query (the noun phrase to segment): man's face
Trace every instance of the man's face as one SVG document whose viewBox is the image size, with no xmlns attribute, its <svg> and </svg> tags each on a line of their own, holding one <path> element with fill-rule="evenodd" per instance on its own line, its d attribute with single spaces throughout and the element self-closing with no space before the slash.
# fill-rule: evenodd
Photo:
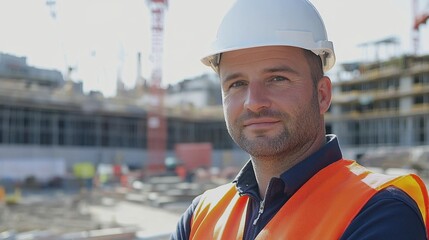
<svg viewBox="0 0 429 240">
<path fill-rule="evenodd" d="M 311 77 L 310 67 L 301 49 L 290 47 L 272 46 L 274 47 L 261 47 L 223 53 L 220 65 L 220 76 L 225 117 L 229 133 L 238 145 L 254 157 L 272 157 L 292 153 L 312 142 L 323 126 L 323 113 L 326 109 L 320 110 L 317 86 L 315 86 Z"/>
</svg>

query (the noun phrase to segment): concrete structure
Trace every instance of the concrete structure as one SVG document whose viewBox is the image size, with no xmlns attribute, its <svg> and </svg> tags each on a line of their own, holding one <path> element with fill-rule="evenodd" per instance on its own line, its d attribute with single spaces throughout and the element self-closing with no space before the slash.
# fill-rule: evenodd
<svg viewBox="0 0 429 240">
<path fill-rule="evenodd" d="M 343 64 L 344 70 L 333 83 L 334 98 L 327 119 L 327 127 L 328 131 L 336 133 L 339 137 L 342 146 L 345 150 L 346 156 L 352 158 L 358 158 L 367 152 L 379 148 L 409 148 L 429 145 L 429 56 L 401 56 L 385 61 L 379 61 L 371 63 L 363 63 Z"/>
<path fill-rule="evenodd" d="M 123 91 L 118 96 L 111 98 L 104 98 L 101 93 L 93 92 L 86 94 L 82 92 L 82 84 L 71 81 L 64 81 L 58 71 L 38 69 L 26 65 L 25 58 L 8 55 L 0 54 L 0 150 L 1 154 L 0 159 L 58 158 L 65 159 L 70 169 L 74 163 L 86 161 L 97 163 L 125 163 L 132 167 L 137 168 L 144 166 L 147 161 L 147 120 L 148 112 L 147 107 L 150 102 L 151 94 L 140 86 L 138 90 Z M 184 109 L 176 105 L 171 105 L 163 111 L 167 115 L 168 127 L 167 155 L 172 155 L 175 143 L 190 142 L 211 142 L 214 150 L 213 159 L 215 166 L 221 167 L 225 165 L 239 165 L 248 157 L 235 147 L 226 130 L 222 115 L 221 106 Z M 19 63 L 20 69 L 24 69 L 20 74 L 10 75 L 10 63 Z M 207 91 L 202 88 L 198 89 L 207 94 L 214 90 Z M 183 87 L 185 92 L 194 87 Z M 241 159 L 237 164 L 233 159 Z M 240 157 L 234 158 L 237 153 Z"/>
<path fill-rule="evenodd" d="M 185 108 L 195 108 L 199 109 L 214 106 L 218 107 L 222 104 L 220 84 L 217 75 L 213 74 L 207 74 L 190 79 L 186 79 L 182 81 L 175 85 L 170 85 L 167 90 L 165 105 L 170 108 L 178 107 Z"/>
</svg>

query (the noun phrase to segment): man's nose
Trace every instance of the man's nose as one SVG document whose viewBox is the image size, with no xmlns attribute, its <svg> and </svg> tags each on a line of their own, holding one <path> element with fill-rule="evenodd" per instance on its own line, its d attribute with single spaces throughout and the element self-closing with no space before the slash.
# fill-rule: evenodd
<svg viewBox="0 0 429 240">
<path fill-rule="evenodd" d="M 269 97 L 269 94 L 264 84 L 258 83 L 249 83 L 247 90 L 246 98 L 244 103 L 244 107 L 249 110 L 253 112 L 258 112 L 262 110 L 262 109 L 269 108 L 271 105 L 271 101 Z"/>
</svg>

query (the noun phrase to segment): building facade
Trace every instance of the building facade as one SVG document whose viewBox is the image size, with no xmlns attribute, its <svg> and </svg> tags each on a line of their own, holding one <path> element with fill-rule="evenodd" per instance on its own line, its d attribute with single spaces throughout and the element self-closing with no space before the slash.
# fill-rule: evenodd
<svg viewBox="0 0 429 240">
<path fill-rule="evenodd" d="M 429 56 L 403 56 L 381 62 L 344 64 L 344 69 L 333 84 L 333 101 L 327 119 L 327 129 L 337 134 L 347 156 L 358 159 L 365 154 L 376 149 L 385 149 L 389 151 L 396 149 L 424 148 L 429 145 Z"/>
<path fill-rule="evenodd" d="M 62 79 L 61 75 L 58 71 L 38 69 L 26 65 L 26 59 L 0 53 L 0 159 L 29 159 L 33 158 L 62 159 L 66 161 L 69 168 L 78 162 L 109 163 L 123 163 L 135 168 L 144 167 L 147 156 L 147 107 L 150 96 L 148 91 L 140 90 L 127 95 L 105 98 L 99 93 L 84 94 L 82 90 L 82 84 Z M 224 161 L 234 162 L 232 158 L 237 154 L 244 157 L 239 159 L 238 166 L 248 157 L 235 147 L 227 132 L 219 104 L 213 104 L 202 109 L 199 105 L 188 108 L 183 108 L 183 101 L 178 100 L 177 104 L 166 105 L 167 129 L 168 133 L 166 155 L 174 155 L 174 147 L 176 143 L 208 142 L 213 145 L 213 162 L 217 167 L 222 167 Z M 205 100 L 204 105 L 209 103 L 211 97 L 216 89 L 211 85 L 196 86 L 197 81 L 188 80 L 182 90 L 186 92 L 203 92 L 193 95 Z M 10 74 L 12 63 L 19 63 L 20 74 Z M 169 97 L 175 98 L 173 93 L 180 94 L 175 90 Z M 206 82 L 214 82 L 208 78 Z M 194 101 L 200 102 L 199 98 Z"/>
</svg>

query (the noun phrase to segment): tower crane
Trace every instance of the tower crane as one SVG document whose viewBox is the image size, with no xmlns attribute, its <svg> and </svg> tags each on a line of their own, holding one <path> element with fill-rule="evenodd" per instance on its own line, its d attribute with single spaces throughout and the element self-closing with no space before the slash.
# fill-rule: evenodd
<svg viewBox="0 0 429 240">
<path fill-rule="evenodd" d="M 429 1 L 427 1 L 427 3 L 426 7 L 423 11 L 419 11 L 419 7 L 418 0 L 413 0 L 413 25 L 414 45 L 414 50 L 416 55 L 418 54 L 420 45 L 420 41 L 419 30 L 420 26 L 424 24 L 428 21 L 429 17 Z"/>
<path fill-rule="evenodd" d="M 55 26 L 55 33 L 57 34 L 57 38 L 59 42 L 59 47 L 60 47 L 63 54 L 63 57 L 65 66 L 65 70 L 64 77 L 66 81 L 71 81 L 71 77 L 72 73 L 76 70 L 76 66 L 73 66 L 69 64 L 67 53 L 64 47 L 63 39 L 60 33 L 60 29 L 57 20 L 58 22 L 57 5 L 56 0 L 46 0 L 46 5 L 49 9 L 49 11 L 50 15 L 54 22 Z"/>
<path fill-rule="evenodd" d="M 147 121 L 147 145 L 148 157 L 145 168 L 150 175 L 160 173 L 165 171 L 165 163 L 164 165 L 167 139 L 167 122 L 163 112 L 164 106 L 163 100 L 164 90 L 161 86 L 162 80 L 162 67 L 163 47 L 164 25 L 164 14 L 168 6 L 168 0 L 145 0 L 151 12 L 151 39 L 152 41 L 151 45 L 152 69 L 150 83 L 150 94 L 151 100 L 149 106 Z"/>
</svg>

